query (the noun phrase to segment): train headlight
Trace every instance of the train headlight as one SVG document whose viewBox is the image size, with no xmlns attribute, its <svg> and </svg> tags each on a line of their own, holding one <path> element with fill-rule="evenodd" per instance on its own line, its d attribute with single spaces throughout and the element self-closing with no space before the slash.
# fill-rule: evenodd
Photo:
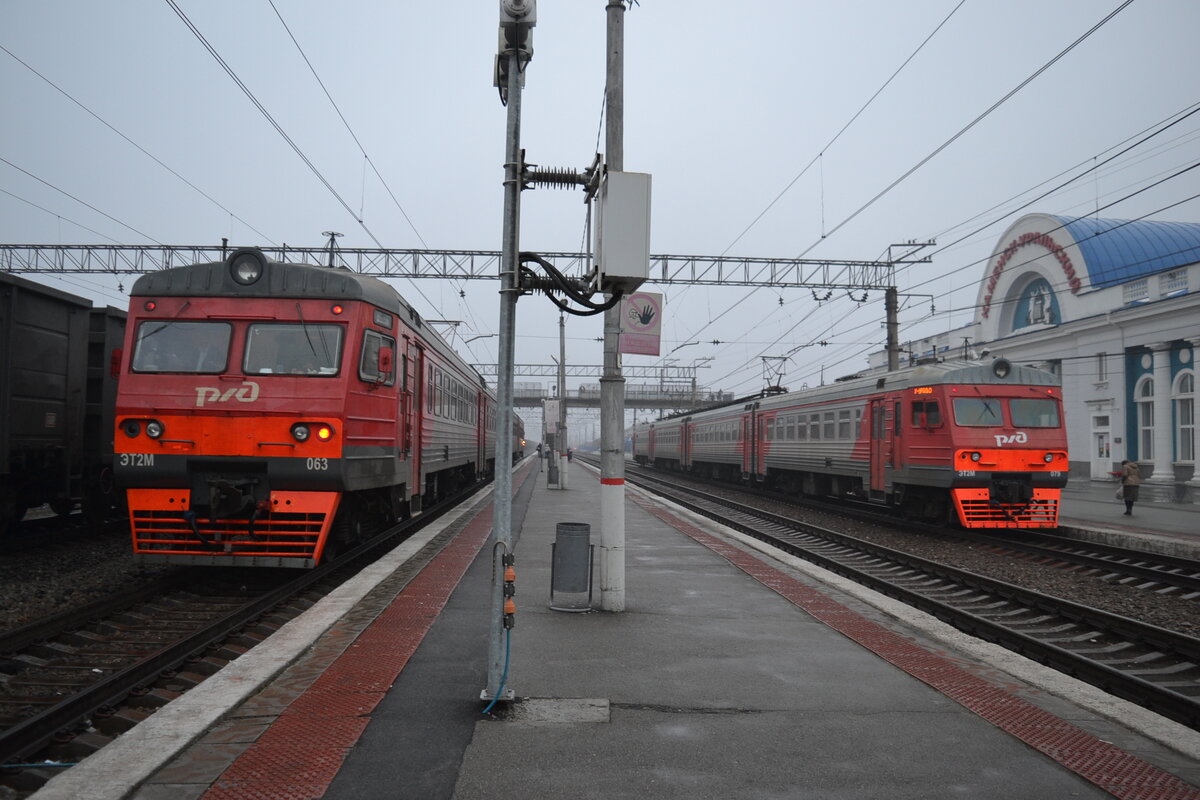
<svg viewBox="0 0 1200 800">
<path fill-rule="evenodd" d="M 1004 358 L 997 358 L 992 365 L 993 374 L 1000 379 L 1004 379 L 1010 374 L 1012 366 L 1010 362 Z"/>
<path fill-rule="evenodd" d="M 146 435 L 153 439 L 159 439 L 163 434 L 165 429 L 163 423 L 157 420 L 149 420 L 146 424 Z"/>
<path fill-rule="evenodd" d="M 981 453 L 977 451 L 970 452 L 970 457 L 971 461 L 975 462 L 979 462 L 981 459 Z"/>
<path fill-rule="evenodd" d="M 253 284 L 261 278 L 264 271 L 265 258 L 261 252 L 253 248 L 244 248 L 236 251 L 231 255 L 228 262 L 231 276 L 238 284 L 246 286 Z"/>
<path fill-rule="evenodd" d="M 294 439 L 299 442 L 306 442 L 315 436 L 318 441 L 325 442 L 330 441 L 334 435 L 334 429 L 330 425 L 323 423 L 296 423 L 291 428 L 291 433 Z"/>
<path fill-rule="evenodd" d="M 130 438 L 135 438 L 141 433 L 141 424 L 136 420 L 129 419 L 123 422 L 121 427 L 126 436 Z"/>
<path fill-rule="evenodd" d="M 1044 462 L 1049 463 L 1053 461 L 1055 457 L 1053 453 L 1046 453 L 1044 456 Z"/>
</svg>

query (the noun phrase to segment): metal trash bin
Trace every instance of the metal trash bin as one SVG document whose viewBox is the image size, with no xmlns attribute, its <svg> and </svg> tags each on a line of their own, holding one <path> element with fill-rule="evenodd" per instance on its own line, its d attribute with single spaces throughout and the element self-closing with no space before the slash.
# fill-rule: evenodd
<svg viewBox="0 0 1200 800">
<path fill-rule="evenodd" d="M 592 546 L 590 542 L 590 524 L 574 522 L 559 522 L 556 526 L 556 538 L 552 546 L 552 563 L 550 609 L 558 611 L 578 612 L 590 610 L 592 597 Z"/>
</svg>

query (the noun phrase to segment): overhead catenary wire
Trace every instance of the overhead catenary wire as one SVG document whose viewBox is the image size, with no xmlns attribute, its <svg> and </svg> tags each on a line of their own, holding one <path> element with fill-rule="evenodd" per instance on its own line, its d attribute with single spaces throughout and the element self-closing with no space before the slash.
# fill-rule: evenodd
<svg viewBox="0 0 1200 800">
<path fill-rule="evenodd" d="M 832 331 L 833 325 L 816 334 L 816 338 L 845 335 L 862 329 L 875 323 L 873 321 L 835 332 Z M 1132 223 L 1163 212 L 1183 203 L 1192 201 L 1200 198 L 1200 193 L 1177 202 L 1156 209 L 1133 220 L 1125 220 L 1124 224 Z M 865 348 L 839 360 L 844 361 L 863 356 L 871 351 Z M 993 305 L 1001 308 L 1006 302 L 1015 302 L 1015 300 L 994 300 Z M 1036 258 L 1030 258 L 1023 262 L 1017 262 L 1012 266 L 1016 268 L 1036 260 Z M 1056 281 L 1052 283 L 1052 288 L 1060 289 L 1067 285 L 1062 281 Z M 980 307 L 976 305 L 957 309 L 957 311 L 975 310 Z M 1123 265 L 1127 267 L 1135 266 L 1141 262 L 1133 262 Z M 1048 232 L 1052 233 L 1063 228 L 1065 224 Z M 1094 235 L 1099 236 L 1109 232 L 1107 230 Z M 1178 251 L 1179 253 L 1188 252 L 1192 249 Z M 1116 230 L 1121 225 L 1108 230 Z M 1130 195 L 1121 199 L 1128 199 Z M 974 262 L 977 264 L 982 262 Z"/>
<path fill-rule="evenodd" d="M 335 188 L 264 106 L 179 6 L 174 0 L 166 0 L 167 4 L 171 7 L 187 27 L 268 122 L 277 132 L 331 194 L 363 229 L 379 248 L 383 249 L 383 245 Z"/>
<path fill-rule="evenodd" d="M 1097 166 L 1102 167 L 1116 158 L 1157 136 L 1200 111 L 1200 101 L 1189 105 L 1143 128 L 1132 135 L 1100 152 L 1088 157 L 1034 186 L 976 213 L 964 220 L 923 239 L 940 240 L 957 229 L 971 225 L 980 219 L 1019 200 L 1023 196 L 1090 163 L 1094 164 L 1106 153 L 1124 147 L 1115 157 L 1106 159 Z M 969 236 L 974 235 L 1006 218 L 1016 211 L 1028 207 L 1029 203 L 1024 203 L 1014 209 L 1009 209 L 986 225 L 976 229 Z M 1084 176 L 1086 171 L 1061 184 L 1037 199 L 1043 199 Z M 961 239 L 940 247 L 933 254 L 944 251 L 962 241 Z M 1139 140 L 1129 147 L 1124 146 L 1135 139 Z"/>
<path fill-rule="evenodd" d="M 313 65 L 311 61 L 279 11 L 274 0 L 267 0 L 278 19 L 312 74 L 365 159 L 365 164 L 369 165 L 414 233 L 425 249 L 429 247 L 404 208 L 397 198 L 390 186 L 366 151 L 360 140 Z"/>
<path fill-rule="evenodd" d="M 1029 84 L 1095 33 L 1131 4 L 1134 0 L 1126 0 L 1052 58 L 1036 70 L 957 132 L 887 186 L 821 237 L 806 248 L 797 258 L 801 258 L 873 205 L 883 197 L 999 108 Z"/>
<path fill-rule="evenodd" d="M 949 243 L 941 246 L 930 255 L 934 256 L 995 225 L 1017 212 L 1027 208 L 1071 184 L 1078 181 L 1153 138 L 1200 112 L 1200 102 L 1181 116 L 1120 150 L 1111 156 L 1095 163 L 1084 171 L 1012 209 L 1007 210 L 1004 215 L 985 224 Z M 1097 213 L 1102 209 L 1097 205 Z"/>
<path fill-rule="evenodd" d="M 196 185 L 94 111 L 0 43 L 0 49 L 28 70 L 125 141 L 222 210 L 273 245 L 278 244 Z"/>
<path fill-rule="evenodd" d="M 365 167 L 369 166 L 412 231 L 425 249 L 430 249 L 417 227 L 368 153 L 302 46 L 292 31 L 273 0 L 267 0 L 288 36 L 359 150 L 364 160 L 364 179 L 362 188 L 364 199 L 355 218 L 363 225 L 363 207 L 365 203 Z M 473 328 L 478 331 L 482 329 L 469 304 L 459 303 L 471 321 Z M 411 279 L 409 282 L 431 308 L 439 308 Z M 452 280 L 461 300 L 465 292 L 460 282 Z"/>
<path fill-rule="evenodd" d="M 313 163 L 221 56 L 214 47 L 187 16 L 174 0 L 166 0 L 167 4 L 171 7 L 198 40 L 277 132 L 332 195 L 360 226 L 380 250 L 385 248 L 383 244 Z M 415 282 L 409 281 L 415 291 L 424 299 L 431 309 L 436 309 L 437 305 L 425 294 Z"/>
<path fill-rule="evenodd" d="M 744 237 L 815 164 L 821 162 L 824 155 L 911 62 L 949 21 L 966 1 L 962 0 L 957 4 L 884 82 L 842 126 L 819 151 L 742 231 L 722 252 L 722 257 Z M 714 317 L 711 313 L 708 323 L 695 331 L 687 338 L 697 336 L 713 324 L 713 320 L 722 316 L 730 311 L 732 307 Z M 673 298 L 677 302 L 687 293 L 687 286 Z M 822 231 L 824 228 L 824 209 L 822 205 Z"/>
<path fill-rule="evenodd" d="M 1200 167 L 1200 160 L 1165 177 L 1100 207 L 1097 211 L 1103 211 L 1128 200 L 1154 188 L 1158 187 L 1170 180 L 1180 177 Z M 1107 233 L 1131 222 L 1138 221 L 1198 198 L 1200 193 L 1160 208 L 1131 220 L 1124 220 L 1122 224 L 1093 235 L 1093 238 Z M 992 257 L 990 253 L 988 256 L 968 263 L 951 271 L 913 285 L 909 288 L 920 288 L 936 281 L 944 279 L 971 267 L 984 263 Z M 1046 232 L 1048 233 L 1063 229 L 1065 224 Z"/>
<path fill-rule="evenodd" d="M 1100 167 L 1112 162 L 1117 158 L 1128 153 L 1139 146 L 1172 128 L 1177 124 L 1189 118 L 1198 111 L 1200 111 L 1200 104 L 1193 104 L 1173 114 L 1149 127 L 1143 129 L 1137 136 L 1141 136 L 1141 138 L 1120 150 L 1116 155 L 1106 159 L 1102 162 L 1096 164 L 1096 167 Z M 947 278 L 973 266 L 985 262 L 987 258 L 974 261 L 964 265 L 947 273 L 943 273 L 933 278 L 932 278 L 909 288 L 918 288 L 933 282 Z M 1132 197 L 1153 186 L 1160 184 L 1170 179 L 1178 176 L 1190 170 L 1190 166 L 1156 183 L 1132 193 L 1125 195 L 1117 200 L 1102 207 L 1097 209 L 1097 213 L 1102 210 L 1109 208 Z M 1078 174 L 1057 186 L 1053 190 L 1043 193 L 1040 197 L 1021 206 L 1020 208 L 1024 208 L 1039 200 L 1044 198 L 1081 179 L 1094 170 L 1090 169 L 1082 173 Z M 983 226 L 976 231 L 963 238 L 967 238 L 1009 217 L 1014 211 L 1009 211 L 987 225 Z M 710 318 L 710 321 L 692 334 L 694 336 L 702 332 L 712 325 L 714 318 Z M 724 312 L 721 314 L 726 314 L 747 298 L 744 297 Z M 1127 144 L 1132 136 L 1112 147 L 1120 147 Z M 1152 213 L 1159 213 L 1173 206 L 1169 206 Z M 795 325 L 786 332 L 782 334 L 780 338 L 795 328 Z M 941 252 L 951 245 L 948 245 L 935 252 Z M 1152 128 L 1157 128 L 1147 135 L 1146 131 Z M 1058 177 L 1072 170 L 1068 170 L 1054 177 Z M 742 370 L 734 370 L 732 374 L 736 374 Z M 960 243 L 963 239 L 958 239 L 954 244 Z M 1093 32 L 1098 25 L 1103 23 L 1098 23 L 1097 26 L 1093 26 Z M 945 293 L 937 296 L 944 297 Z M 877 300 L 871 303 L 876 304 Z M 901 270 L 908 268 L 902 267 Z M 1077 165 L 1074 169 L 1081 165 Z M 1121 10 L 1118 7 L 1117 11 Z M 976 215 L 976 218 L 980 215 Z"/>
<path fill-rule="evenodd" d="M 1137 147 L 1173 128 L 1175 124 L 1184 120 L 1190 117 L 1200 109 L 1200 104 L 1193 104 L 1145 128 L 1134 136 L 1127 138 L 1121 142 L 1109 148 L 1103 152 L 1108 152 L 1116 148 L 1124 147 L 1114 156 L 1105 159 L 1096 165 L 1101 168 L 1106 164 L 1112 163 L 1115 159 L 1127 154 Z M 976 260 L 962 266 L 950 272 L 941 274 L 911 288 L 918 288 L 927 284 L 942 280 L 969 268 L 985 262 L 991 257 L 990 255 L 986 258 Z M 794 324 L 773 341 L 769 343 L 765 349 L 760 352 L 767 352 L 801 324 L 810 318 L 813 311 L 808 312 L 810 313 L 804 315 L 798 323 Z M 1093 170 L 1088 170 L 1088 172 L 1078 174 L 1068 180 L 1063 182 L 1050 191 L 1042 194 L 1038 199 L 1042 199 L 1083 178 Z M 998 223 L 1011 216 L 1015 212 L 1010 210 L 995 219 L 971 234 L 971 236 L 993 225 Z M 952 227 L 951 230 L 955 227 L 960 227 L 965 224 L 969 224 L 990 211 L 994 211 L 997 208 L 1006 203 L 1011 202 L 1012 198 L 1010 200 L 992 207 L 986 211 L 975 215 L 964 223 L 960 223 Z M 1159 208 L 1149 214 L 1145 215 L 1139 219 L 1162 213 L 1171 208 L 1195 198 L 1188 198 L 1177 203 Z M 720 381 L 744 372 L 749 371 L 750 365 L 737 368 L 715 380 Z M 1117 200 L 1104 206 L 1101 210 L 1106 209 L 1118 203 L 1129 199 L 1144 190 L 1139 189 L 1138 191 L 1124 195 Z M 1090 158 L 1071 168 L 1060 173 L 1049 180 L 1053 180 L 1071 172 L 1094 159 Z M 1177 177 L 1184 172 L 1188 171 L 1191 167 L 1188 167 L 1167 177 L 1156 183 L 1161 183 L 1173 177 Z M 831 326 L 815 336 L 813 341 L 829 335 L 832 328 Z M 725 313 L 732 310 L 745 301 L 748 298 L 745 296 L 732 305 Z M 957 312 L 961 312 L 969 310 L 974 310 L 975 306 L 970 306 L 966 307 L 958 307 L 952 310 Z M 958 241 L 941 248 L 937 252 L 943 252 L 950 247 L 962 241 L 960 238 Z M 945 298 L 953 292 L 943 292 L 935 295 L 935 298 Z M 846 357 L 847 359 L 862 356 L 866 351 L 861 351 L 852 355 Z M 851 332 L 867 326 L 860 325 L 842 332 Z M 762 320 L 756 320 L 756 328 L 761 329 L 761 324 Z M 751 377 L 739 385 L 743 385 L 747 382 L 756 378 Z M 1137 137 L 1141 137 L 1131 145 L 1129 142 Z M 1025 203 L 1020 208 L 1027 207 L 1033 203 Z M 878 305 L 878 299 L 868 304 Z M 877 322 L 873 320 L 869 324 L 873 325 Z M 900 269 L 910 268 L 906 265 Z"/>
<path fill-rule="evenodd" d="M 961 0 L 926 37 L 874 93 L 801 170 L 742 231 L 720 254 L 724 255 L 745 236 L 808 171 L 813 165 L 820 162 L 824 155 L 879 96 L 899 75 L 930 41 L 949 21 L 966 1 Z"/>
<path fill-rule="evenodd" d="M 115 244 L 121 244 L 120 242 L 96 230 L 55 212 L 29 200 L 4 189 L 0 188 L 0 192 L 41 211 L 60 220 L 64 220 L 71 224 L 88 231 Z"/>
<path fill-rule="evenodd" d="M 812 336 L 810 343 L 823 339 L 850 334 L 876 324 L 874 319 L 869 322 L 855 325 L 849 328 L 834 331 L 835 322 Z M 1181 204 L 1200 198 L 1200 193 L 1156 209 L 1135 219 L 1123 221 L 1122 224 L 1093 235 L 1098 237 L 1131 223 L 1153 216 Z M 864 356 L 870 352 L 870 347 L 839 358 L 837 353 L 831 353 L 831 358 L 836 358 L 837 363 L 844 363 L 850 360 Z M 803 319 L 764 348 L 755 358 L 777 345 L 780 340 L 815 312 L 815 308 Z M 717 380 L 723 380 L 731 378 L 750 369 L 748 364 L 731 371 Z M 1120 198 L 1104 207 L 1105 208 L 1133 197 L 1145 190 L 1153 187 L 1145 187 Z M 955 272 L 985 262 L 991 258 L 990 253 L 987 258 L 981 259 L 960 268 Z M 1017 268 L 1036 260 L 1035 256 L 1023 262 L 1015 262 L 1012 267 Z M 1054 281 L 1051 288 L 1060 289 L 1066 286 L 1065 281 Z M 1172 177 L 1177 177 L 1200 165 L 1199 163 L 1176 173 Z M 1015 302 L 1011 300 L 994 300 L 993 305 L 1000 308 L 1007 302 Z M 955 309 L 958 311 L 973 310 L 978 309 L 979 305 Z M 1066 222 L 1051 230 L 1047 233 L 1053 233 L 1066 227 Z M 734 387 L 743 386 L 754 378 L 747 378 Z M 1124 266 L 1136 266 L 1138 262 L 1132 262 Z M 949 293 L 943 293 L 934 297 L 944 297 Z M 872 300 L 869 304 L 878 304 L 879 300 Z M 940 280 L 946 276 L 940 276 L 931 280 Z M 1180 252 L 1190 252 L 1191 248 Z M 881 346 L 883 342 L 879 342 L 876 347 Z M 811 373 L 806 377 L 811 377 L 815 373 Z M 1155 185 L 1163 183 L 1159 181 Z"/>
<path fill-rule="evenodd" d="M 99 214 L 144 238 L 149 240 L 159 245 L 165 246 L 164 243 L 111 215 L 27 170 L 0 156 L 0 162 L 4 163 L 35 180 Z"/>
</svg>

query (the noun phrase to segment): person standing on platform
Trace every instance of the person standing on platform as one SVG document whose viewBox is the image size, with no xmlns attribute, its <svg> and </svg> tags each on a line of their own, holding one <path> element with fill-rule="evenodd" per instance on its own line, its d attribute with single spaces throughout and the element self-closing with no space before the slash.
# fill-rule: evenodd
<svg viewBox="0 0 1200 800">
<path fill-rule="evenodd" d="M 1124 515 L 1131 516 L 1133 504 L 1137 501 L 1141 479 L 1139 467 L 1135 461 L 1123 460 L 1121 478 L 1123 489 L 1123 497 L 1126 508 Z"/>
</svg>

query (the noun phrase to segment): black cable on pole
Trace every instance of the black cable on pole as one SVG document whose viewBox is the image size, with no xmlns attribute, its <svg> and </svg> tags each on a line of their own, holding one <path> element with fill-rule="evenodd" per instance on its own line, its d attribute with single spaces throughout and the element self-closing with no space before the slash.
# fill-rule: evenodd
<svg viewBox="0 0 1200 800">
<path fill-rule="evenodd" d="M 542 290 L 550 300 L 564 312 L 579 316 L 591 316 L 611 309 L 625 296 L 622 290 L 615 291 L 610 299 L 601 303 L 596 303 L 591 300 L 595 290 L 586 295 L 572 286 L 570 280 L 547 261 L 534 253 L 528 252 L 520 252 L 518 262 L 521 266 L 521 274 L 528 277 L 533 275 L 532 271 L 523 265 L 528 262 L 535 263 L 547 273 L 556 287 L 564 294 L 588 310 L 581 310 L 570 307 L 553 295 L 552 291 L 548 289 Z"/>
<path fill-rule="evenodd" d="M 580 304 L 595 307 L 590 298 L 594 292 L 585 296 L 574 287 L 570 283 L 551 263 L 533 253 L 527 252 L 520 252 L 517 263 L 521 264 L 525 273 L 532 274 L 532 270 L 523 267 L 528 262 L 534 262 L 547 273 L 562 292 Z"/>
</svg>

